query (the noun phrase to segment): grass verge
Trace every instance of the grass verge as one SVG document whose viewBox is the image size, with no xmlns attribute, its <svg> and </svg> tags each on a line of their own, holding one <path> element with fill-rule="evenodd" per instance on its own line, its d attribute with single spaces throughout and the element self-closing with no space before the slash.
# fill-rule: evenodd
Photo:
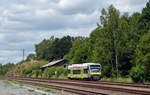
<svg viewBox="0 0 150 95">
<path fill-rule="evenodd" d="M 121 78 L 123 77 L 115 78 L 105 78 L 105 77 L 100 80 L 100 81 L 113 82 L 120 82 L 129 83 L 133 83 L 132 79 L 130 78 Z"/>
</svg>

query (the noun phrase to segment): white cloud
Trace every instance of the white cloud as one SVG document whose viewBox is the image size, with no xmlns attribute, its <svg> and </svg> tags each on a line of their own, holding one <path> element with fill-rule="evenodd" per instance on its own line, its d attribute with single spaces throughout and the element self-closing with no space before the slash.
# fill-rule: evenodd
<svg viewBox="0 0 150 95">
<path fill-rule="evenodd" d="M 13 51 L 9 50 L 0 50 L 0 56 L 4 56 L 7 57 L 8 55 L 11 56 L 15 55 L 19 52 L 18 51 L 14 50 Z"/>
<path fill-rule="evenodd" d="M 148 0 L 108 0 L 107 3 L 108 5 L 112 4 L 118 9 L 119 9 L 120 12 L 124 13 L 125 12 L 129 12 L 131 14 L 135 12 L 140 12 L 145 5 L 147 1 L 148 3 Z"/>
<path fill-rule="evenodd" d="M 0 33 L 0 41 L 4 39 L 5 38 L 4 34 Z"/>
<path fill-rule="evenodd" d="M 21 51 L 23 48 L 26 50 L 26 55 L 30 53 L 30 52 L 34 52 L 34 45 L 46 38 L 48 39 L 51 36 L 62 37 L 66 35 L 77 36 L 89 36 L 90 32 L 96 27 L 96 23 L 100 21 L 99 20 L 100 10 L 103 8 L 108 8 L 109 5 L 112 4 L 118 9 L 122 12 L 120 13 L 128 12 L 131 14 L 136 11 L 140 12 L 141 10 L 145 5 L 148 0 L 109 0 L 105 1 L 101 0 L 51 0 L 10 0 L 0 0 L 0 13 L 1 11 L 0 18 L 0 63 L 14 62 L 18 62 L 22 59 L 21 56 L 22 56 Z"/>
</svg>

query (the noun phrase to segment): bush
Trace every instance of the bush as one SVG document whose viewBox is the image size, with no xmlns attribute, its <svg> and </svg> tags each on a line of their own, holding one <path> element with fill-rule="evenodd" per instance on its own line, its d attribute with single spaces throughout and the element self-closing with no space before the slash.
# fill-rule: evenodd
<svg viewBox="0 0 150 95">
<path fill-rule="evenodd" d="M 31 73 L 32 73 L 32 69 L 23 69 L 21 72 L 22 77 L 23 76 L 26 76 Z"/>
<path fill-rule="evenodd" d="M 51 78 L 53 75 L 56 79 L 57 76 L 57 78 L 62 75 L 67 76 L 67 69 L 66 69 L 62 67 L 50 67 L 52 68 L 47 68 L 45 69 L 43 74 L 45 78 Z"/>
<path fill-rule="evenodd" d="M 32 64 L 30 68 L 33 70 L 41 69 L 39 68 L 43 65 L 38 63 L 36 64 Z"/>
<path fill-rule="evenodd" d="M 63 68 L 61 67 L 56 67 L 56 77 L 59 77 L 63 72 Z"/>
<path fill-rule="evenodd" d="M 68 70 L 66 69 L 65 68 L 63 73 L 65 77 L 66 76 L 68 75 Z"/>
<path fill-rule="evenodd" d="M 55 75 L 56 68 L 55 67 L 51 67 L 49 71 L 49 75 L 52 77 L 54 75 Z"/>
<path fill-rule="evenodd" d="M 145 82 L 145 78 L 144 67 L 140 64 L 136 64 L 136 66 L 134 68 L 133 66 L 130 72 L 130 75 L 132 79 L 135 83 L 144 83 Z"/>
<path fill-rule="evenodd" d="M 13 69 L 15 65 L 13 63 L 9 63 L 4 65 L 0 64 L 0 75 L 5 75 L 9 74 L 9 71 L 13 70 Z"/>
<path fill-rule="evenodd" d="M 14 71 L 17 72 L 15 73 L 20 75 L 23 76 L 34 77 L 38 77 L 41 76 L 42 78 L 42 72 L 40 66 L 41 68 L 44 64 L 48 63 L 48 62 L 44 60 L 40 60 L 40 61 L 35 60 L 34 63 L 31 64 L 29 61 L 25 62 L 22 64 L 18 64 L 18 67 L 17 65 Z"/>
<path fill-rule="evenodd" d="M 44 71 L 43 76 L 44 74 L 44 78 L 50 78 L 52 76 L 48 73 L 50 72 L 50 68 L 46 68 Z"/>
<path fill-rule="evenodd" d="M 34 74 L 36 78 L 40 76 L 42 77 L 42 71 L 40 70 L 34 70 L 33 73 Z"/>
</svg>

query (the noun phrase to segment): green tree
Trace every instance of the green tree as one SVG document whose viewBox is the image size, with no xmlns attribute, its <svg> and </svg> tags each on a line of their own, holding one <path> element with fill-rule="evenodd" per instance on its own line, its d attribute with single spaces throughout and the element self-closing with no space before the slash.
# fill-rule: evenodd
<svg viewBox="0 0 150 95">
<path fill-rule="evenodd" d="M 92 62 L 91 61 L 90 55 L 91 53 L 90 49 L 91 45 L 89 41 L 89 38 L 87 38 L 84 40 L 83 41 L 79 46 L 78 49 L 77 48 L 74 54 L 74 56 L 72 60 L 74 64 L 84 63 L 88 62 Z"/>
<path fill-rule="evenodd" d="M 147 3 L 145 8 L 143 8 L 142 13 L 140 18 L 139 23 L 140 34 L 143 35 L 143 34 L 148 32 L 150 29 L 150 0 L 147 2 Z"/>
<path fill-rule="evenodd" d="M 47 51 L 47 47 L 48 49 L 47 45 L 50 43 L 49 40 L 45 40 L 45 38 L 43 41 L 36 45 L 35 46 L 36 56 L 37 54 L 38 59 L 45 59 Z"/>
<path fill-rule="evenodd" d="M 36 55 L 31 53 L 31 54 L 28 55 L 26 60 L 29 61 L 32 59 L 35 60 L 36 59 Z"/>
<path fill-rule="evenodd" d="M 85 39 L 84 37 L 79 37 L 75 38 L 75 40 L 72 45 L 72 47 L 69 52 L 69 53 L 64 56 L 64 58 L 68 59 L 69 60 L 69 64 L 77 64 L 82 61 L 80 61 L 76 60 L 81 58 L 77 57 L 79 58 L 74 58 L 76 57 L 75 54 L 77 55 L 79 53 L 80 52 L 76 50 L 78 50 L 79 49 L 81 44 L 82 44 Z M 76 52 L 78 52 L 78 53 L 76 53 Z"/>
<path fill-rule="evenodd" d="M 106 63 L 111 64 L 112 68 L 113 71 L 115 67 L 116 69 L 116 73 L 117 71 L 118 72 L 118 66 L 119 62 L 118 61 L 119 52 L 117 48 L 118 48 L 118 42 L 116 41 L 120 41 L 118 37 L 119 37 L 118 25 L 119 21 L 120 14 L 118 10 L 115 9 L 113 5 L 110 5 L 108 9 L 108 10 L 107 12 L 104 8 L 101 13 L 103 14 L 100 17 L 101 23 L 103 27 L 102 28 L 101 32 L 101 36 L 97 45 L 95 48 L 96 48 L 96 52 L 93 54 L 96 55 L 96 54 L 98 55 L 102 55 L 103 53 L 103 59 L 104 57 L 108 59 L 110 59 L 106 61 L 108 62 Z M 118 73 L 116 74 L 118 77 Z M 97 54 L 98 52 L 99 54 Z M 102 62 L 101 64 L 103 64 Z"/>
<path fill-rule="evenodd" d="M 137 44 L 136 55 L 136 60 L 141 60 L 141 63 L 144 67 L 144 72 L 146 75 L 146 79 L 149 80 L 150 80 L 150 30 L 149 32 L 143 35 L 140 40 L 138 46 Z"/>
<path fill-rule="evenodd" d="M 140 60 L 137 60 L 136 65 L 137 66 L 132 67 L 131 72 L 130 70 L 130 75 L 132 79 L 135 83 L 144 83 L 146 79 L 146 76 L 144 72 L 144 67 L 140 62 Z"/>
<path fill-rule="evenodd" d="M 72 46 L 72 44 L 74 40 L 74 38 L 69 36 L 66 36 L 62 38 L 54 38 L 53 35 L 50 39 L 46 40 L 44 40 L 35 46 L 36 49 L 35 49 L 37 57 L 39 58 L 37 59 L 45 59 L 51 61 L 55 59 L 62 58 L 63 58 L 64 55 L 67 54 Z"/>
<path fill-rule="evenodd" d="M 8 63 L 4 65 L 0 64 L 0 75 L 6 75 L 13 69 L 15 65 L 12 63 Z"/>
<path fill-rule="evenodd" d="M 70 64 L 82 63 L 87 62 L 93 62 L 100 63 L 102 66 L 102 72 L 104 75 L 105 76 L 110 77 L 114 77 L 119 75 L 124 76 L 129 75 L 129 70 L 130 70 L 132 66 L 131 61 L 133 58 L 134 53 L 138 39 L 139 39 L 138 30 L 138 20 L 140 16 L 140 14 L 138 13 L 136 13 L 129 17 L 127 13 L 121 16 L 120 15 L 119 11 L 112 6 L 114 5 L 112 5 L 107 9 L 109 10 L 102 9 L 100 19 L 100 25 L 99 23 L 96 29 L 92 31 L 89 38 L 79 40 L 75 40 L 71 49 L 69 53 L 65 57 L 69 59 Z"/>
<path fill-rule="evenodd" d="M 64 55 L 67 54 L 72 46 L 73 38 L 69 36 L 66 36 L 60 39 L 56 38 L 52 45 L 51 51 L 52 49 L 52 55 L 55 59 L 59 58 L 63 58 Z"/>
<path fill-rule="evenodd" d="M 95 31 L 92 32 L 90 37 L 94 43 L 95 44 L 93 47 L 93 61 L 101 63 L 103 68 L 103 74 L 110 77 L 111 76 L 115 76 L 116 73 L 118 77 L 119 74 L 120 74 L 122 76 L 129 75 L 129 70 L 130 70 L 132 66 L 131 61 L 133 58 L 136 47 L 136 45 L 139 39 L 140 35 L 138 35 L 138 22 L 140 15 L 139 13 L 134 13 L 130 18 L 126 12 L 124 15 L 120 16 L 118 9 L 117 11 L 112 5 L 108 8 L 107 12 L 105 9 L 102 9 L 100 20 L 102 27 L 98 27 Z"/>
<path fill-rule="evenodd" d="M 100 63 L 102 66 L 102 74 L 105 76 L 110 77 L 111 75 L 112 67 L 113 67 L 112 64 L 111 58 L 112 52 L 110 50 L 110 46 L 109 46 L 111 42 L 110 41 L 107 37 L 108 37 L 106 32 L 103 30 L 99 28 L 96 29 L 91 33 L 90 38 L 93 44 L 91 45 L 93 45 L 93 49 L 92 54 L 93 52 L 92 57 L 92 62 Z"/>
</svg>

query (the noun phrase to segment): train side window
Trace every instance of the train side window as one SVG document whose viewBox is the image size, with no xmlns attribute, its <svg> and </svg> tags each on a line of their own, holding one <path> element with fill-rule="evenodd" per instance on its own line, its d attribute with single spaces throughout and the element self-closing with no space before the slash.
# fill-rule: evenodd
<svg viewBox="0 0 150 95">
<path fill-rule="evenodd" d="M 81 70 L 73 70 L 73 74 L 80 74 L 81 72 Z"/>
<path fill-rule="evenodd" d="M 70 74 L 70 71 L 72 70 L 68 70 L 68 74 Z"/>
<path fill-rule="evenodd" d="M 88 69 L 84 69 L 84 73 L 88 73 Z"/>
</svg>

